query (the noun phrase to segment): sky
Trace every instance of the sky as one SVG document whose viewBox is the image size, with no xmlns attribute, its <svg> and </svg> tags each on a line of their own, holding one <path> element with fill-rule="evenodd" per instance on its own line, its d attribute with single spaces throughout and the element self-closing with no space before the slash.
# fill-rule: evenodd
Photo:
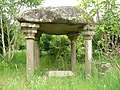
<svg viewBox="0 0 120 90">
<path fill-rule="evenodd" d="M 45 3 L 43 3 L 43 6 L 47 7 L 50 6 L 75 6 L 79 4 L 80 3 L 76 0 L 45 0 Z"/>
<path fill-rule="evenodd" d="M 75 6 L 79 4 L 80 2 L 80 0 L 79 1 L 75 0 L 45 0 L 45 4 L 44 2 L 43 5 L 44 7 L 53 6 Z M 116 0 L 119 2 L 120 2 L 120 0 Z"/>
</svg>

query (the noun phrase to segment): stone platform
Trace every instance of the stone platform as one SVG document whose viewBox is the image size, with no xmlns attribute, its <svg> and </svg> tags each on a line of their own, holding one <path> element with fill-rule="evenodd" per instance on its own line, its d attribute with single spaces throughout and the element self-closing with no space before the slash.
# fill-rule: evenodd
<svg viewBox="0 0 120 90">
<path fill-rule="evenodd" d="M 74 73 L 71 71 L 49 71 L 48 70 L 47 75 L 51 77 L 51 76 L 60 77 L 73 76 L 74 76 Z"/>
</svg>

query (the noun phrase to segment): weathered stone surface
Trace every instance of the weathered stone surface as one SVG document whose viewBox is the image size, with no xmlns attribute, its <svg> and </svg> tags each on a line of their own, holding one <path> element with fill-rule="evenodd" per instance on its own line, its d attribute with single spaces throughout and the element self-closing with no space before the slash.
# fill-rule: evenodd
<svg viewBox="0 0 120 90">
<path fill-rule="evenodd" d="M 48 74 L 48 76 L 57 76 L 61 77 L 70 76 L 74 76 L 74 73 L 71 71 L 49 71 Z"/>
<path fill-rule="evenodd" d="M 38 24 L 39 26 L 39 30 L 40 30 L 44 33 L 50 34 L 61 35 L 65 35 L 72 32 L 79 33 L 83 28 L 83 27 L 89 23 L 94 22 L 91 20 L 92 21 L 88 20 L 83 19 L 85 18 L 80 19 L 82 14 L 86 13 L 82 11 L 82 10 L 72 6 L 62 6 L 60 7 L 45 7 L 37 9 L 32 9 L 24 11 L 19 14 L 17 18 L 20 23 L 31 23 Z"/>
<path fill-rule="evenodd" d="M 98 72 L 103 73 L 105 73 L 111 66 L 111 64 L 107 62 L 98 62 L 97 61 L 96 66 L 98 70 Z"/>
<path fill-rule="evenodd" d="M 83 19 L 81 20 L 78 18 L 82 15 L 81 13 L 82 11 L 81 10 L 76 8 L 77 7 L 69 6 L 63 6 L 59 7 L 47 7 L 36 9 L 27 10 L 23 12 L 22 12 L 19 14 L 18 19 L 20 22 L 25 22 L 23 21 L 27 22 L 42 23 L 60 23 L 64 24 L 62 23 L 66 24 L 64 23 L 71 24 L 78 24 L 82 23 L 85 24 L 86 22 L 87 21 Z"/>
</svg>

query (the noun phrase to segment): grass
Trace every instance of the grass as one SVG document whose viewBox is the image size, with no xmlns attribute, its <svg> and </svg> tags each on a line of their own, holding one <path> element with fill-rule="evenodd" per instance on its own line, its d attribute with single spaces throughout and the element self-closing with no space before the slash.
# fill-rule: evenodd
<svg viewBox="0 0 120 90">
<path fill-rule="evenodd" d="M 71 77 L 49 77 L 44 74 L 45 71 L 49 69 L 47 68 L 52 68 L 53 70 L 53 64 L 48 63 L 49 58 L 47 55 L 45 58 L 45 56 L 41 58 L 41 67 L 38 71 L 37 69 L 33 78 L 32 76 L 32 79 L 28 81 L 26 80 L 25 69 L 25 51 L 20 51 L 22 52 L 16 52 L 16 54 L 14 58 L 14 60 L 12 64 L 8 64 L 2 61 L 0 63 L 0 90 L 120 90 L 120 72 L 117 71 L 113 68 L 110 69 L 106 74 L 107 75 L 98 75 L 97 69 L 93 66 L 92 76 L 90 78 L 86 78 L 84 74 L 85 66 L 78 63 L 77 66 L 77 70 L 75 74 L 75 76 Z"/>
<path fill-rule="evenodd" d="M 119 59 L 118 57 L 117 62 L 120 66 L 120 58 Z"/>
</svg>

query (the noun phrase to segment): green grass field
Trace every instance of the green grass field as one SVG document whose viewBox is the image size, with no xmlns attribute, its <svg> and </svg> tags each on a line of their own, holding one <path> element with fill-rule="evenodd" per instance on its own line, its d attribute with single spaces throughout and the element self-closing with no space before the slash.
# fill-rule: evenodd
<svg viewBox="0 0 120 90">
<path fill-rule="evenodd" d="M 34 77 L 30 78 L 32 79 L 28 81 L 26 80 L 25 69 L 25 51 L 21 51 L 16 53 L 13 62 L 10 64 L 9 64 L 1 60 L 0 63 L 0 90 L 120 90 L 120 73 L 118 70 L 117 72 L 115 68 L 110 68 L 106 74 L 104 75 L 99 75 L 97 71 L 97 70 L 93 64 L 92 72 L 92 76 L 90 78 L 86 78 L 84 74 L 84 69 L 85 71 L 84 65 L 78 63 L 77 65 L 77 69 L 75 75 L 76 76 L 68 77 L 47 77 L 49 76 L 45 75 L 45 72 L 51 68 L 52 70 L 54 65 L 50 63 L 48 63 L 49 58 L 50 57 L 46 56 L 41 57 L 41 67 L 40 69 L 35 71 L 35 73 Z"/>
</svg>

